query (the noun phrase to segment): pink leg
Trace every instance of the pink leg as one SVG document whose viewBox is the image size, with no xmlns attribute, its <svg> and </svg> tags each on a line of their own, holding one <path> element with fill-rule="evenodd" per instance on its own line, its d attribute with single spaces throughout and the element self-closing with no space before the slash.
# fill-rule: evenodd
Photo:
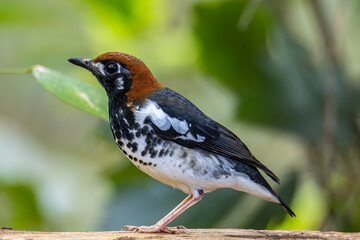
<svg viewBox="0 0 360 240">
<path fill-rule="evenodd" d="M 130 231 L 140 232 L 147 233 L 156 233 L 161 232 L 174 233 L 176 234 L 182 232 L 186 232 L 186 228 L 182 226 L 174 227 L 176 228 L 170 228 L 166 226 L 178 216 L 193 205 L 201 200 L 203 195 L 203 191 L 198 191 L 198 194 L 195 195 L 191 194 L 176 207 L 168 214 L 153 226 L 143 226 L 139 227 L 133 226 L 124 226 L 123 229 Z"/>
</svg>

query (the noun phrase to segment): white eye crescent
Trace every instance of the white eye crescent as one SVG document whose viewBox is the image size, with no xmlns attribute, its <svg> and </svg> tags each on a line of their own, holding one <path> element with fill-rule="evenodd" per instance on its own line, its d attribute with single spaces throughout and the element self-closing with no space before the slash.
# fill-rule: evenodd
<svg viewBox="0 0 360 240">
<path fill-rule="evenodd" d="M 124 84 L 123 77 L 118 77 L 117 79 L 116 77 L 115 84 L 116 88 L 119 90 L 125 89 L 124 88 Z"/>
</svg>

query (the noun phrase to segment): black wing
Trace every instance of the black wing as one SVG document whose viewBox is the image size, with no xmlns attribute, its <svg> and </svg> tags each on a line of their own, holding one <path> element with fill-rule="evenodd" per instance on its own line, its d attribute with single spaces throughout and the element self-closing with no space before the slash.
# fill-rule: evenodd
<svg viewBox="0 0 360 240">
<path fill-rule="evenodd" d="M 223 126 L 212 120 L 199 110 L 195 105 L 179 94 L 167 88 L 158 91 L 149 97 L 149 100 L 156 102 L 159 108 L 167 115 L 168 127 L 165 129 L 160 127 L 156 119 L 148 118 L 156 133 L 161 137 L 165 139 L 171 140 L 181 145 L 191 148 L 199 148 L 233 159 L 243 162 L 249 165 L 260 169 L 265 172 L 268 176 L 276 182 L 279 183 L 279 178 L 270 170 L 255 158 L 244 143 L 234 134 Z M 185 122 L 187 124 L 185 129 L 183 128 L 179 131 L 177 124 L 184 126 Z M 162 127 L 164 124 L 164 119 L 161 119 Z"/>
</svg>

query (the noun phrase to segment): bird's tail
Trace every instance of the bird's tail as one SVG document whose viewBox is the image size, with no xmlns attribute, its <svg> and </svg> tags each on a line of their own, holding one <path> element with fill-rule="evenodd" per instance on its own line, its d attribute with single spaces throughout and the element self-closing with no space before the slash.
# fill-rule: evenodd
<svg viewBox="0 0 360 240">
<path fill-rule="evenodd" d="M 287 204 L 287 203 L 278 196 L 276 196 L 278 199 L 280 203 L 278 204 L 281 205 L 285 210 L 291 217 L 296 218 L 296 215 L 295 214 Z"/>
</svg>

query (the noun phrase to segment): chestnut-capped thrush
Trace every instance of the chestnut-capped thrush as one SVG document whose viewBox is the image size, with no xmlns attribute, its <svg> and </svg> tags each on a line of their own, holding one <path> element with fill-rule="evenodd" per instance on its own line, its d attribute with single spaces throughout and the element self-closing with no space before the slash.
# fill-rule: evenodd
<svg viewBox="0 0 360 240">
<path fill-rule="evenodd" d="M 278 177 L 254 157 L 244 143 L 232 132 L 207 116 L 186 98 L 172 90 L 161 85 L 142 61 L 128 54 L 117 52 L 108 52 L 93 59 L 77 58 L 69 58 L 69 62 L 82 67 L 93 73 L 104 88 L 108 96 L 109 115 L 110 125 L 114 138 L 118 146 L 134 165 L 142 171 L 161 182 L 181 190 L 190 195 L 167 215 L 153 226 L 127 226 L 123 228 L 130 231 L 147 232 L 164 232 L 177 233 L 186 231 L 184 227 L 166 227 L 169 223 L 187 209 L 201 200 L 204 194 L 219 188 L 230 188 L 249 193 L 263 199 L 283 206 L 290 216 L 295 217 L 294 213 L 289 207 L 275 192 L 260 173 L 260 169 L 274 181 L 279 183 Z"/>
</svg>

